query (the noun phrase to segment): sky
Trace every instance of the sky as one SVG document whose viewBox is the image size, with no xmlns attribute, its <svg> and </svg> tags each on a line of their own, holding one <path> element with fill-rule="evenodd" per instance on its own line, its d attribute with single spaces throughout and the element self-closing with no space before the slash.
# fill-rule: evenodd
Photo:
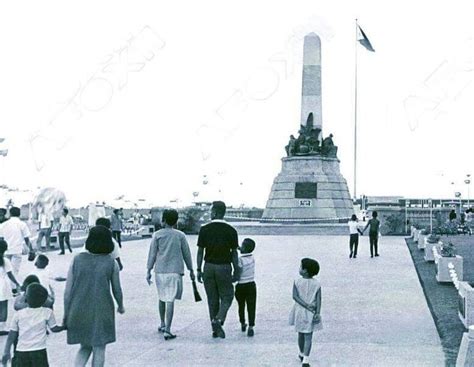
<svg viewBox="0 0 474 367">
<path fill-rule="evenodd" d="M 0 6 L 0 33 L 2 37 L 2 56 L 0 60 L 0 137 L 6 138 L 0 148 L 10 150 L 6 157 L 0 156 L 0 183 L 26 191 L 20 193 L 0 191 L 0 204 L 12 197 L 17 204 L 30 200 L 39 187 L 54 187 L 64 191 L 71 207 L 98 200 L 124 206 L 116 197 L 146 205 L 184 205 L 194 200 L 225 200 L 228 204 L 264 207 L 274 178 L 279 173 L 289 135 L 297 133 L 300 117 L 303 38 L 307 33 L 316 32 L 322 41 L 322 97 L 323 135 L 333 133 L 342 173 L 353 193 L 355 22 L 356 17 L 377 52 L 371 53 L 358 45 L 358 162 L 357 195 L 398 195 L 408 197 L 452 198 L 457 190 L 466 198 L 469 190 L 463 179 L 474 171 L 469 155 L 472 137 L 474 82 L 474 26 L 468 1 L 435 2 L 429 1 L 385 2 L 363 1 L 206 1 L 161 1 L 3 2 Z"/>
</svg>

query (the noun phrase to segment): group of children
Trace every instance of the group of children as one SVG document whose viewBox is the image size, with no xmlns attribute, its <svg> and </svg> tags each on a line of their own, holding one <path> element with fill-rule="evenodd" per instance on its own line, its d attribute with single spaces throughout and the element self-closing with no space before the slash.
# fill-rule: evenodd
<svg viewBox="0 0 474 367">
<path fill-rule="evenodd" d="M 296 280 L 293 285 L 293 299 L 295 303 L 290 313 L 289 323 L 294 326 L 298 336 L 299 357 L 303 367 L 309 367 L 309 357 L 312 345 L 312 340 L 313 332 L 322 329 L 321 308 L 321 285 L 319 281 L 315 276 L 319 274 L 320 266 L 316 260 L 309 258 L 302 258 L 299 273 L 301 277 Z M 249 320 L 247 336 L 254 336 L 256 301 L 256 285 L 254 280 L 255 268 L 255 263 L 252 253 L 255 248 L 255 242 L 251 239 L 245 238 L 240 247 L 240 254 L 238 263 L 240 270 L 240 277 L 236 286 L 235 295 L 238 305 L 239 318 L 241 325 L 241 330 L 245 333 L 247 326 L 245 319 L 245 308 L 247 307 L 248 318 Z"/>
<path fill-rule="evenodd" d="M 48 361 L 46 347 L 46 341 L 48 329 L 55 333 L 66 329 L 57 325 L 54 317 L 53 308 L 55 294 L 52 286 L 47 268 L 50 259 L 42 253 L 36 257 L 34 272 L 26 277 L 21 287 L 13 273 L 11 263 L 4 255 L 8 247 L 7 241 L 0 240 L 0 335 L 8 335 L 2 359 L 2 363 L 5 367 L 11 359 L 11 350 L 13 345 L 14 353 L 11 366 L 48 366 Z M 15 295 L 14 309 L 15 311 L 8 331 L 4 328 L 8 315 L 8 302 L 13 299 Z M 13 290 L 11 286 L 12 282 L 16 286 Z"/>
</svg>

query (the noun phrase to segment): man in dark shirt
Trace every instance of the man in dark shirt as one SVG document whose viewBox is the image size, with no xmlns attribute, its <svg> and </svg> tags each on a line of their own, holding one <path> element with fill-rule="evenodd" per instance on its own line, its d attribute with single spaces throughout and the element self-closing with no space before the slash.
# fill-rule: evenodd
<svg viewBox="0 0 474 367">
<path fill-rule="evenodd" d="M 378 239 L 379 233 L 380 221 L 377 219 L 378 215 L 377 211 L 373 211 L 372 216 L 372 218 L 370 219 L 365 227 L 362 232 L 366 232 L 365 231 L 369 226 L 369 238 L 370 248 L 371 258 L 375 257 L 374 256 L 374 251 L 377 258 L 379 256 L 378 249 Z"/>
<path fill-rule="evenodd" d="M 213 337 L 218 337 L 225 338 L 225 333 L 222 327 L 229 309 L 232 303 L 234 291 L 232 282 L 238 277 L 238 256 L 237 252 L 238 244 L 238 236 L 236 230 L 230 225 L 223 220 L 226 210 L 226 206 L 224 202 L 220 201 L 216 201 L 212 203 L 211 212 L 211 222 L 201 227 L 198 238 L 197 269 L 197 278 L 200 283 L 204 282 L 208 303 L 209 311 L 213 332 Z M 200 269 L 204 258 L 205 263 L 203 271 Z M 234 271 L 234 275 L 232 275 L 232 266 Z"/>
</svg>

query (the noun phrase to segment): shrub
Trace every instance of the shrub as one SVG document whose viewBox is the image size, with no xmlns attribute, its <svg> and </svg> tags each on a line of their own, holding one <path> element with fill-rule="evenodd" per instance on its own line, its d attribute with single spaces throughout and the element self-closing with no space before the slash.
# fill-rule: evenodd
<svg viewBox="0 0 474 367">
<path fill-rule="evenodd" d="M 456 255 L 456 249 L 454 245 L 451 242 L 447 244 L 443 244 L 441 247 L 441 256 L 446 257 L 455 257 Z"/>
<path fill-rule="evenodd" d="M 405 223 L 404 222 L 404 215 L 400 214 L 396 213 L 398 214 L 392 214 L 388 215 L 385 219 L 385 224 L 387 228 L 388 229 L 387 234 L 399 234 L 404 233 L 405 228 L 404 227 Z"/>
</svg>

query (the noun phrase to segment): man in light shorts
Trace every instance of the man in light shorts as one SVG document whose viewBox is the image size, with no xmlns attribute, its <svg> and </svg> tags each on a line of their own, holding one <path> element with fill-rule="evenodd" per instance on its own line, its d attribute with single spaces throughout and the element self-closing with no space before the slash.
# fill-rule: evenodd
<svg viewBox="0 0 474 367">
<path fill-rule="evenodd" d="M 174 310 L 174 301 L 181 298 L 183 289 L 182 280 L 184 273 L 184 263 L 186 264 L 191 280 L 195 279 L 189 246 L 184 233 L 173 228 L 176 224 L 178 220 L 178 212 L 173 209 L 163 211 L 162 222 L 162 229 L 154 233 L 149 252 L 147 264 L 147 282 L 151 285 L 151 272 L 154 268 L 159 301 L 159 309 L 161 325 L 157 331 L 162 332 L 165 340 L 173 339 L 177 336 L 171 333 L 171 326 Z"/>
</svg>

